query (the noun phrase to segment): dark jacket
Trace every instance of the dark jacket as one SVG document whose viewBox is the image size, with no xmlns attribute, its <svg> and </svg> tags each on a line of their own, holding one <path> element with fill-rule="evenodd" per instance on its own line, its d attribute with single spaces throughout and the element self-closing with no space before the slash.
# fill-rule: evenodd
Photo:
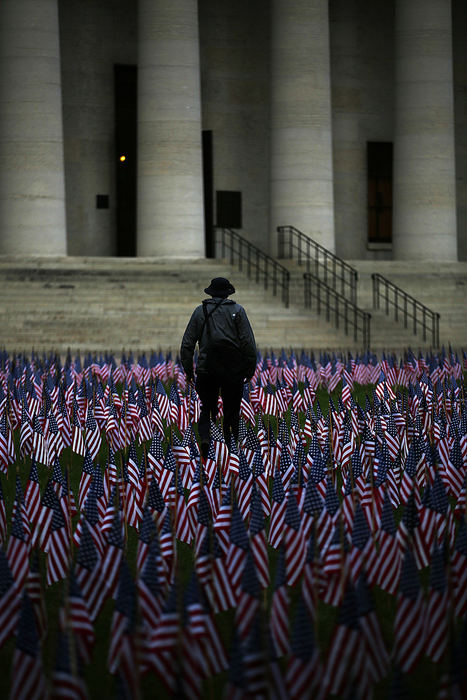
<svg viewBox="0 0 467 700">
<path fill-rule="evenodd" d="M 256 365 L 256 345 L 253 332 L 245 311 L 242 306 L 229 299 L 212 298 L 204 301 L 208 313 L 220 302 L 218 306 L 209 317 L 210 331 L 210 338 L 225 337 L 241 349 L 246 361 L 245 364 L 246 368 L 245 377 L 248 381 L 253 375 Z M 199 353 L 197 365 L 197 373 L 206 373 L 206 352 L 209 342 L 209 335 L 205 326 L 205 317 L 202 303 L 193 312 L 184 334 L 181 345 L 181 362 L 188 377 L 193 375 L 193 355 L 196 343 L 199 343 Z"/>
</svg>

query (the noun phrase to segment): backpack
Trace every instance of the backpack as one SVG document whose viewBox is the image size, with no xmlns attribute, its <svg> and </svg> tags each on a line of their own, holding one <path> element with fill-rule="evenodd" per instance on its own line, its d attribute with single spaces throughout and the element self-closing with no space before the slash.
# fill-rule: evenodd
<svg viewBox="0 0 467 700">
<path fill-rule="evenodd" d="M 217 379 L 229 379 L 229 381 L 239 381 L 245 379 L 248 374 L 247 362 L 240 346 L 240 341 L 238 331 L 239 316 L 235 315 L 235 325 L 237 333 L 238 344 L 236 344 L 228 338 L 224 336 L 212 337 L 209 318 L 222 302 L 222 299 L 208 312 L 205 304 L 203 302 L 203 310 L 205 318 L 205 322 L 202 332 L 205 326 L 208 336 L 208 341 L 206 353 L 206 368 L 209 373 L 214 375 Z"/>
</svg>

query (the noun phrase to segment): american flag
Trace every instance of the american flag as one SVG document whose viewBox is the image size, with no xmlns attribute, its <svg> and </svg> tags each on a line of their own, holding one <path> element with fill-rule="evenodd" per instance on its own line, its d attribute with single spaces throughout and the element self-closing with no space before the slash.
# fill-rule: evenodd
<svg viewBox="0 0 467 700">
<path fill-rule="evenodd" d="M 344 688 L 350 686 L 358 679 L 361 669 L 361 650 L 362 644 L 359 629 L 357 600 L 354 586 L 349 582 L 346 588 L 344 596 L 340 607 L 336 625 L 330 642 L 323 681 L 326 691 L 332 694 L 339 695 L 343 692 Z"/>
<path fill-rule="evenodd" d="M 461 518 L 457 533 L 454 550 L 451 555 L 452 569 L 453 575 L 455 614 L 458 618 L 464 617 L 467 612 L 467 528 L 465 520 Z"/>
<path fill-rule="evenodd" d="M 31 425 L 30 416 L 27 407 L 27 401 L 25 398 L 22 403 L 22 410 L 20 432 L 20 453 L 23 458 L 27 455 L 31 453 L 32 449 L 32 429 Z"/>
<path fill-rule="evenodd" d="M 431 559 L 430 583 L 428 596 L 426 616 L 426 647 L 425 654 L 435 663 L 439 663 L 444 659 L 448 646 L 450 620 L 449 599 L 447 584 L 446 565 L 444 554 L 440 548 L 435 544 Z"/>
<path fill-rule="evenodd" d="M 254 618 L 260 607 L 260 597 L 261 589 L 256 567 L 252 551 L 248 549 L 245 563 L 242 573 L 238 598 L 235 616 L 235 624 L 238 630 L 241 640 L 246 640 L 250 630 Z"/>
<path fill-rule="evenodd" d="M 70 559 L 70 543 L 67 525 L 62 510 L 60 503 L 57 499 L 54 505 L 49 537 L 47 541 L 47 586 L 67 577 L 69 569 Z"/>
<path fill-rule="evenodd" d="M 146 503 L 146 505 L 149 509 L 159 528 L 160 528 L 165 518 L 167 507 L 159 487 L 158 481 L 155 477 L 151 482 L 148 492 Z"/>
<path fill-rule="evenodd" d="M 251 499 L 251 494 L 253 483 L 253 474 L 243 451 L 239 451 L 239 465 L 236 483 L 238 506 L 243 518 L 246 520 L 249 514 Z"/>
<path fill-rule="evenodd" d="M 22 590 L 29 570 L 29 562 L 30 542 L 28 542 L 27 531 L 24 525 L 24 507 L 17 507 L 16 512 L 12 524 L 9 541 L 7 547 L 6 554 L 11 572 L 15 580 L 18 590 Z"/>
<path fill-rule="evenodd" d="M 86 519 L 84 519 L 79 550 L 77 555 L 75 568 L 76 578 L 87 606 L 91 620 L 95 620 L 102 606 L 106 589 L 101 574 L 101 558 L 98 553 L 93 539 L 88 527 Z"/>
<path fill-rule="evenodd" d="M 60 627 L 62 631 L 70 630 L 73 634 L 78 656 L 83 663 L 90 663 L 95 638 L 94 629 L 90 617 L 89 610 L 83 596 L 75 575 L 74 567 L 72 567 L 69 574 L 67 597 L 66 601 L 60 609 L 59 617 L 60 623 Z"/>
<path fill-rule="evenodd" d="M 298 603 L 290 641 L 291 651 L 286 668 L 286 686 L 290 700 L 300 700 L 305 697 L 310 696 L 312 692 L 319 698 L 319 688 L 323 680 L 323 671 L 319 652 L 314 637 L 313 623 L 308 608 L 300 596 Z"/>
<path fill-rule="evenodd" d="M 284 535 L 284 528 L 285 514 L 287 506 L 287 501 L 285 495 L 281 472 L 277 469 L 274 475 L 271 500 L 272 500 L 271 515 L 269 523 L 269 531 L 268 536 L 270 545 L 276 549 L 280 546 Z"/>
<path fill-rule="evenodd" d="M 362 661 L 364 665 L 368 678 L 371 683 L 377 683 L 387 676 L 390 665 L 390 659 L 387 651 L 370 590 L 365 575 L 361 574 L 358 580 L 356 587 L 358 610 L 358 619 L 360 631 L 364 641 L 364 650 Z"/>
<path fill-rule="evenodd" d="M 226 568 L 229 575 L 232 589 L 235 593 L 239 591 L 239 587 L 249 548 L 249 539 L 240 511 L 234 503 L 232 514 L 230 533 L 230 545 L 226 560 Z"/>
<path fill-rule="evenodd" d="M 383 507 L 381 519 L 381 527 L 379 531 L 379 554 L 373 565 L 378 569 L 374 573 L 369 571 L 371 579 L 375 579 L 380 588 L 393 595 L 397 589 L 400 574 L 401 562 L 401 558 L 399 545 L 396 535 L 396 526 L 391 501 L 388 492 L 386 492 Z"/>
<path fill-rule="evenodd" d="M 190 514 L 187 509 L 182 481 L 179 474 L 177 474 L 175 488 L 176 488 L 175 503 L 175 533 L 178 540 L 185 543 L 190 544 L 193 537 L 193 529 Z"/>
<path fill-rule="evenodd" d="M 410 673 L 415 667 L 425 648 L 426 607 L 423 594 L 418 577 L 413 555 L 409 547 L 406 552 L 403 560 L 397 598 L 397 608 L 394 623 L 394 643 L 393 656 L 398 667 L 405 673 Z"/>
<path fill-rule="evenodd" d="M 75 651 L 75 646 L 71 631 L 67 630 L 59 633 L 58 637 L 57 646 L 56 664 L 52 674 L 52 696 L 56 698 L 67 698 L 70 700 L 86 700 L 88 696 L 84 680 L 79 672 L 79 666 L 77 657 Z"/>
<path fill-rule="evenodd" d="M 305 490 L 302 496 L 300 507 L 302 522 L 303 534 L 306 539 L 323 508 L 324 503 L 322 498 L 319 493 L 315 483 L 310 479 L 308 479 Z"/>
<path fill-rule="evenodd" d="M 16 644 L 11 667 L 11 676 L 10 697 L 20 700 L 42 700 L 47 694 L 45 677 L 43 670 L 39 639 L 33 609 L 28 596 L 24 592 L 22 600 L 17 632 Z"/>
<path fill-rule="evenodd" d="M 289 636 L 289 598 L 286 579 L 285 556 L 285 551 L 283 545 L 279 551 L 276 567 L 274 590 L 272 597 L 270 617 L 270 627 L 272 642 L 277 656 L 283 656 L 289 653 L 290 649 Z"/>
<path fill-rule="evenodd" d="M 206 534 L 207 534 L 212 523 L 212 513 L 206 492 L 206 487 L 203 486 L 199 493 L 197 508 L 195 530 L 195 554 L 198 553 Z"/>
<path fill-rule="evenodd" d="M 34 458 L 32 458 L 29 478 L 26 486 L 24 498 L 29 522 L 33 528 L 34 527 L 39 516 L 40 510 L 40 483 L 36 464 Z"/>
<path fill-rule="evenodd" d="M 32 553 L 28 575 L 26 583 L 26 590 L 34 609 L 39 637 L 43 640 L 47 632 L 48 625 L 47 612 L 44 596 L 42 583 L 43 579 L 39 563 L 39 553 L 37 549 L 33 549 Z"/>
<path fill-rule="evenodd" d="M 89 404 L 85 426 L 85 443 L 86 447 L 89 451 L 92 460 L 96 459 L 99 452 L 102 440 L 101 437 L 101 433 L 94 416 L 91 405 Z"/>
<path fill-rule="evenodd" d="M 224 696 L 226 700 L 243 700 L 247 694 L 247 682 L 243 646 L 239 637 L 237 630 L 234 628 L 229 659 L 229 668 L 228 681 L 226 687 Z"/>
<path fill-rule="evenodd" d="M 150 544 L 153 538 L 158 536 L 157 529 L 152 514 L 151 510 L 147 504 L 143 510 L 143 515 L 138 534 L 138 539 L 136 563 L 137 571 L 141 572 L 144 567 Z"/>
<path fill-rule="evenodd" d="M 284 520 L 284 540 L 286 552 L 286 561 L 287 581 L 288 585 L 292 586 L 296 584 L 302 572 L 306 557 L 306 544 L 301 524 L 301 520 L 296 497 L 292 490 L 289 490 L 287 497 L 287 503 L 286 512 Z"/>
<path fill-rule="evenodd" d="M 8 559 L 2 548 L 0 548 L 0 650 L 16 629 L 21 599 L 20 598 L 19 589 L 15 581 L 9 565 Z"/>
<path fill-rule="evenodd" d="M 260 584 L 262 588 L 267 588 L 269 584 L 269 564 L 265 528 L 266 522 L 263 510 L 260 496 L 255 484 L 253 485 L 250 512 L 250 526 L 249 530 L 250 544 Z"/>
<path fill-rule="evenodd" d="M 213 523 L 213 527 L 218 539 L 218 543 L 226 555 L 229 548 L 229 533 L 231 524 L 232 508 L 232 488 L 230 487 L 226 489 L 220 508 Z"/>
<path fill-rule="evenodd" d="M 165 571 L 166 579 L 168 584 L 172 584 L 174 579 L 177 559 L 177 550 L 175 545 L 175 541 L 172 522 L 172 516 L 170 508 L 166 514 L 160 533 L 159 543 L 162 560 Z"/>
<path fill-rule="evenodd" d="M 13 438 L 9 420 L 7 422 L 7 412 L 5 409 L 0 417 L 0 469 L 5 474 L 7 474 L 8 468 L 9 465 L 14 463 L 16 459 L 16 456 Z"/>
<path fill-rule="evenodd" d="M 110 673 L 115 674 L 119 671 L 127 681 L 129 688 L 133 687 L 137 672 L 136 661 L 133 651 L 133 631 L 135 623 L 136 609 L 136 588 L 130 570 L 125 558 L 123 558 L 120 567 L 117 592 L 111 624 L 110 644 L 108 652 L 107 663 Z"/>
<path fill-rule="evenodd" d="M 1 478 L 0 479 L 0 544 L 6 541 L 7 532 L 6 509 Z"/>
<path fill-rule="evenodd" d="M 258 610 L 253 620 L 249 634 L 244 643 L 244 658 L 245 677 L 249 695 L 253 697 L 268 697 L 268 671 L 267 654 L 265 646 L 264 624 L 260 610 Z"/>
<path fill-rule="evenodd" d="M 143 668 L 151 663 L 145 660 L 148 653 L 148 646 L 151 633 L 158 625 L 164 603 L 163 591 L 159 575 L 159 569 L 158 560 L 160 557 L 156 541 L 153 541 L 149 547 L 143 570 L 137 579 L 138 600 L 139 614 L 141 618 L 143 629 L 142 651 L 143 655 Z"/>
<path fill-rule="evenodd" d="M 125 540 L 124 539 L 124 530 L 121 509 L 116 509 L 114 515 L 112 527 L 108 534 L 106 547 L 101 564 L 101 574 L 102 580 L 106 589 L 106 595 L 113 596 L 118 579 L 123 558 Z"/>
<path fill-rule="evenodd" d="M 174 582 L 170 587 L 167 597 L 164 603 L 157 627 L 151 631 L 148 647 L 151 658 L 151 664 L 156 660 L 153 658 L 162 655 L 167 651 L 171 651 L 175 649 L 177 643 L 179 627 L 179 614 L 177 604 L 177 586 Z"/>
<path fill-rule="evenodd" d="M 84 506 L 92 479 L 94 472 L 94 465 L 93 460 L 91 454 L 89 450 L 87 450 L 83 463 L 82 468 L 82 473 L 80 479 L 78 495 L 78 501 L 80 510 L 83 510 Z"/>
<path fill-rule="evenodd" d="M 199 646 L 199 657 L 198 662 L 202 668 L 203 676 L 207 677 L 218 674 L 227 668 L 227 660 L 222 640 L 211 613 L 207 609 L 206 600 L 201 589 L 195 572 L 193 572 L 185 594 L 185 609 L 188 616 L 188 623 L 192 637 Z"/>
<path fill-rule="evenodd" d="M 212 582 L 212 605 L 215 612 L 218 612 L 234 608 L 236 604 L 236 591 L 233 587 L 231 578 L 228 571 L 224 554 L 218 542 L 218 539 L 214 531 L 212 539 L 213 539 Z"/>
<path fill-rule="evenodd" d="M 32 439 L 32 449 L 31 456 L 34 456 L 37 462 L 46 465 L 48 464 L 48 455 L 47 444 L 39 416 L 35 415 L 33 419 L 32 432 L 33 430 Z"/>
</svg>

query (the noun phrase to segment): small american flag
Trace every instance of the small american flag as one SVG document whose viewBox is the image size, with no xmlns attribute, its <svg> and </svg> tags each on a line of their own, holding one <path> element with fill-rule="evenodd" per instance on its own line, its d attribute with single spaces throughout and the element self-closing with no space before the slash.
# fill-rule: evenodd
<svg viewBox="0 0 467 700">
<path fill-rule="evenodd" d="M 22 601 L 17 632 L 16 646 L 11 667 L 11 676 L 10 697 L 16 700 L 41 700 L 47 695 L 45 678 L 43 671 L 39 640 L 32 606 L 28 596 L 24 593 Z"/>
</svg>

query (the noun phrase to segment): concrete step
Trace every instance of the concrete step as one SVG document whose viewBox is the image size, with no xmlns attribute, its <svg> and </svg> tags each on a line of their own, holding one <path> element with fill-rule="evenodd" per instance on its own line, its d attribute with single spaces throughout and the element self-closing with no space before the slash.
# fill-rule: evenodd
<svg viewBox="0 0 467 700">
<path fill-rule="evenodd" d="M 227 262 L 202 259 L 188 263 L 184 261 L 156 261 L 152 259 L 78 258 L 34 258 L 22 259 L 2 257 L 0 261 L 0 292 L 3 304 L 0 310 L 1 345 L 9 350 L 54 349 L 61 352 L 71 349 L 120 352 L 123 347 L 148 351 L 152 349 L 177 350 L 185 327 L 193 309 L 205 296 L 204 289 L 215 276 L 229 277 L 236 287 L 235 297 L 245 308 L 251 321 L 259 346 L 278 350 L 282 347 L 291 348 L 361 350 L 361 343 L 303 307 L 303 269 L 291 261 L 282 261 L 291 272 L 290 308 L 285 310 L 279 295 L 275 297 Z M 441 342 L 467 348 L 467 314 L 462 303 L 464 287 L 467 283 L 467 264 L 417 266 L 413 264 L 377 263 L 373 261 L 350 261 L 359 271 L 358 306 L 372 314 L 372 346 L 375 350 L 429 347 L 430 343 L 379 311 L 372 310 L 371 272 L 380 272 L 442 315 L 440 330 Z"/>
<path fill-rule="evenodd" d="M 408 318 L 408 327 L 405 329 L 401 314 L 398 323 L 394 319 L 394 310 L 390 307 L 388 317 L 383 306 L 380 310 L 373 309 L 373 288 L 371 274 L 377 272 L 382 275 L 414 297 L 433 311 L 440 313 L 440 343 L 446 345 L 452 344 L 457 347 L 467 347 L 467 310 L 464 303 L 464 291 L 467 285 L 467 263 L 424 263 L 385 261 L 371 261 L 349 260 L 349 264 L 358 270 L 357 306 L 371 314 L 371 345 L 376 349 L 411 346 L 425 348 L 431 346 L 431 337 L 423 338 L 421 330 L 414 336 L 413 329 L 413 321 Z M 303 278 L 304 266 L 299 267 L 296 262 L 288 260 L 280 260 L 289 269 L 293 283 L 297 287 L 303 286 Z"/>
<path fill-rule="evenodd" d="M 279 349 L 283 347 L 328 347 L 330 343 L 340 343 L 340 335 L 329 330 L 322 320 L 301 308 L 285 309 L 280 299 L 222 261 L 164 262 L 135 259 L 94 259 L 58 258 L 53 260 L 40 258 L 23 260 L 2 258 L 0 262 L 0 292 L 4 303 L 0 313 L 3 346 L 10 350 L 55 349 L 63 353 L 69 347 L 73 350 L 120 351 L 124 347 L 149 351 L 154 348 L 177 349 L 192 310 L 205 296 L 204 289 L 213 277 L 224 276 L 232 279 L 237 291 L 235 298 L 245 307 L 255 332 L 258 345 Z"/>
</svg>

